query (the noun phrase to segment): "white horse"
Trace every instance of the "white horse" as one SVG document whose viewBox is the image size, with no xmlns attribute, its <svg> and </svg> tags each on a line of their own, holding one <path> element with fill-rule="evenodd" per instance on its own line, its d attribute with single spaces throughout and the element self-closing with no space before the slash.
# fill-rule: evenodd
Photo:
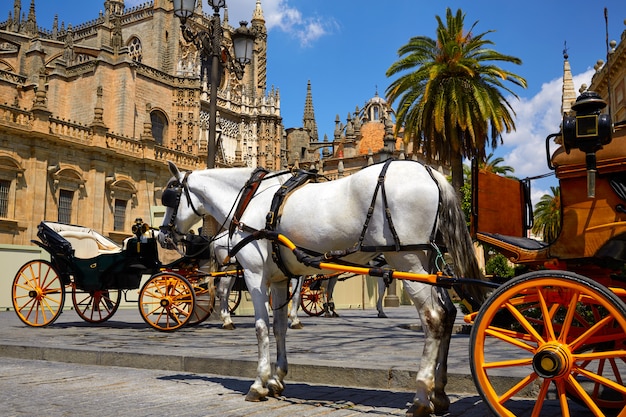
<svg viewBox="0 0 626 417">
<path fill-rule="evenodd" d="M 285 203 L 276 230 L 302 248 L 321 254 L 356 247 L 357 243 L 371 247 L 381 247 L 387 263 L 396 270 L 423 274 L 433 272 L 431 243 L 440 238 L 452 257 L 455 271 L 461 277 L 482 278 L 475 256 L 471 240 L 455 191 L 441 174 L 413 161 L 394 161 L 388 165 L 381 187 L 377 185 L 383 169 L 380 164 L 368 167 L 350 176 L 329 182 L 307 184 L 293 191 Z M 258 352 L 257 376 L 246 396 L 246 400 L 259 401 L 270 395 L 280 395 L 284 389 L 283 381 L 288 369 L 285 339 L 287 328 L 287 308 L 274 310 L 273 328 L 277 352 L 274 375 L 271 367 L 269 349 L 268 285 L 276 306 L 286 306 L 288 294 L 287 278 L 272 257 L 272 242 L 267 239 L 252 239 L 236 254 L 254 305 Z M 232 211 L 252 173 L 249 168 L 212 169 L 184 173 L 170 162 L 172 177 L 161 199 L 167 208 L 159 237 L 161 244 L 169 245 L 178 241 L 201 217 L 211 215 L 221 224 L 231 221 Z M 425 416 L 448 409 L 450 402 L 445 392 L 447 380 L 447 356 L 456 310 L 446 289 L 415 281 L 407 281 L 405 287 L 417 310 L 424 327 L 425 341 L 416 380 L 416 393 L 407 415 Z M 264 229 L 274 193 L 292 174 L 267 174 L 260 184 L 244 213 L 240 218 L 231 239 L 231 247 L 251 235 L 252 230 Z M 312 275 L 321 271 L 300 263 L 291 251 L 282 246 L 281 251 L 284 266 L 292 275 Z M 347 262 L 364 264 L 378 254 L 373 252 L 355 252 L 344 258 Z M 481 302 L 487 293 L 479 287 L 470 286 L 469 290 L 476 290 L 473 298 Z M 367 216 L 371 205 L 373 215 Z"/>
</svg>

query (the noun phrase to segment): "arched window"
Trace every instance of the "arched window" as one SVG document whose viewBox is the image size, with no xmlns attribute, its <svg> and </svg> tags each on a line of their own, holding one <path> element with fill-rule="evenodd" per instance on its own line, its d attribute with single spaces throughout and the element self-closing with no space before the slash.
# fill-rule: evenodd
<svg viewBox="0 0 626 417">
<path fill-rule="evenodd" d="M 138 37 L 133 37 L 128 43 L 128 49 L 129 55 L 133 61 L 140 62 L 142 62 L 142 46 L 141 42 Z"/>
<path fill-rule="evenodd" d="M 150 113 L 152 129 L 152 134 L 157 144 L 162 145 L 164 144 L 164 139 L 167 134 L 167 128 L 168 124 L 165 116 L 161 111 L 155 110 Z"/>
</svg>

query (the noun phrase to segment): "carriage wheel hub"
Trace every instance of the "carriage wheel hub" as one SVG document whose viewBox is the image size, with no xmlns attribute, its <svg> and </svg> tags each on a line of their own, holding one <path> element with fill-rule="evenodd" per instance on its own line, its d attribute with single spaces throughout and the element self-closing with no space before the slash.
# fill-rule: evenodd
<svg viewBox="0 0 626 417">
<path fill-rule="evenodd" d="M 166 298 L 160 300 L 160 305 L 163 307 L 168 307 L 170 305 L 170 301 Z"/>
<path fill-rule="evenodd" d="M 548 344 L 540 348 L 533 358 L 533 368 L 538 375 L 543 378 L 554 378 L 569 374 L 572 366 L 573 362 L 570 352 L 561 344 Z"/>
</svg>

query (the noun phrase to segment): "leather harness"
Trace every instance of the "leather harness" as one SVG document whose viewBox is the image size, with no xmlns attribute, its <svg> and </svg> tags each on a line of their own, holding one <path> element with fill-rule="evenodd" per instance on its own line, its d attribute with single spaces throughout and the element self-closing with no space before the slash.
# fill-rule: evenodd
<svg viewBox="0 0 626 417">
<path fill-rule="evenodd" d="M 347 249 L 328 252 L 324 254 L 317 254 L 319 259 L 330 260 L 337 260 L 348 255 L 359 251 L 368 252 L 431 250 L 441 248 L 435 243 L 437 226 L 434 222 L 429 243 L 404 245 L 401 242 L 393 224 L 392 218 L 387 199 L 385 187 L 385 179 L 387 170 L 393 159 L 388 159 L 383 164 L 358 242 L 352 247 Z M 229 257 L 233 257 L 241 248 L 254 240 L 269 238 L 275 235 L 276 226 L 281 218 L 283 205 L 290 194 L 298 188 L 312 181 L 317 182 L 320 175 L 313 171 L 298 170 L 295 174 L 284 183 L 274 195 L 266 220 L 265 229 L 257 230 L 240 222 L 241 217 L 268 171 L 258 167 L 247 182 L 229 228 L 230 236 L 238 229 L 251 233 L 244 238 L 229 251 Z M 368 227 L 373 214 L 377 198 L 380 191 L 384 213 L 394 240 L 394 245 L 379 246 L 363 244 Z M 272 241 L 272 256 L 274 261 L 286 276 L 292 277 L 295 275 L 288 271 L 282 259 L 278 241 L 274 237 Z M 438 186 L 430 167 L 426 166 L 427 171 L 433 180 Z M 441 210 L 441 193 L 440 191 L 438 210 Z"/>
</svg>

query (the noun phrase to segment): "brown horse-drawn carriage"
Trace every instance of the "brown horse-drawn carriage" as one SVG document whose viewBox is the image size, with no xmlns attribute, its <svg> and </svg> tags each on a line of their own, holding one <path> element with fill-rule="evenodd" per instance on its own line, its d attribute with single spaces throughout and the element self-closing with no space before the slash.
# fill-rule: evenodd
<svg viewBox="0 0 626 417">
<path fill-rule="evenodd" d="M 537 396 L 536 415 L 550 398 L 558 401 L 563 415 L 569 415 L 568 398 L 582 404 L 590 415 L 626 415 L 626 306 L 626 280 L 624 266 L 626 262 L 626 129 L 603 133 L 606 122 L 594 107 L 603 107 L 599 98 L 592 92 L 581 95 L 574 106 L 577 117 L 565 117 L 562 133 L 551 135 L 546 139 L 548 166 L 554 170 L 560 184 L 561 230 L 555 241 L 546 244 L 526 236 L 533 222 L 528 183 L 473 169 L 473 232 L 478 241 L 495 249 L 515 264 L 527 266 L 531 271 L 504 284 L 497 289 L 480 312 L 469 316 L 474 323 L 470 352 L 472 370 L 477 389 L 497 415 L 514 415 L 514 397 L 528 391 Z M 500 375 L 517 376 L 517 382 L 505 388 L 495 382 Z M 549 152 L 553 138 L 561 145 L 554 152 Z"/>
</svg>

